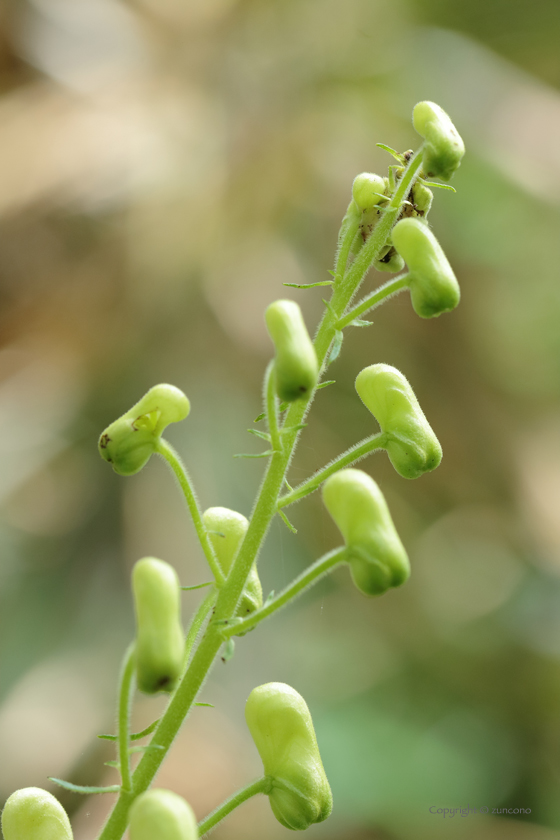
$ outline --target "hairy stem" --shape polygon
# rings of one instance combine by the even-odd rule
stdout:
[[[391,279],[367,296],[358,304],[354,307],[342,318],[337,322],[337,329],[341,330],[348,325],[355,319],[378,306],[389,298],[394,296],[400,292],[407,288],[409,272]]]
[[[129,746],[130,736],[130,712],[134,685],[135,663],[135,646],[133,642],[128,648],[124,657],[121,671],[118,710],[118,748],[122,789],[130,792],[131,782]]]
[[[360,215],[349,217],[346,228],[342,236],[336,258],[334,272],[336,281],[340,280],[344,276],[351,248],[359,228],[360,222]],[[353,203],[354,203],[352,198],[346,214],[349,213]]]
[[[264,777],[240,790],[199,823],[199,835],[201,838],[213,828],[236,808],[253,796],[260,793],[269,793],[271,786],[271,779]]]
[[[382,217],[359,253],[357,258],[348,271],[344,279],[344,287],[353,287],[356,292],[359,284],[387,241],[393,226],[397,220],[401,211],[402,203],[406,198],[418,176],[422,163],[422,146],[418,151],[412,156],[392,198],[389,203],[383,210]]]
[[[229,637],[249,631],[263,620],[271,615],[302,593],[306,589],[315,584],[322,576],[331,571],[338,565],[346,560],[346,548],[342,547],[333,550],[322,557],[309,567],[278,595],[262,607],[240,622],[222,628],[222,635]]]
[[[356,444],[318,471],[314,475],[280,498],[278,504],[278,509],[292,504],[312,493],[331,475],[343,468],[354,464],[372,452],[384,447],[387,436],[383,433],[377,433]]]
[[[208,614],[214,605],[217,597],[217,593],[213,588],[201,603],[193,617],[186,636],[185,645],[184,660],[185,666],[187,665],[198,635]]]
[[[226,581],[219,567],[202,520],[188,475],[179,457],[169,444],[161,440],[158,450],[171,466],[183,490],[202,546],[219,587],[215,610],[215,621],[209,625],[154,734],[151,745],[163,747],[145,752],[133,774],[131,792],[122,791],[114,808],[98,840],[120,840],[127,826],[129,809],[135,798],[149,787],[175,738],[215,660],[224,638],[218,623],[233,617],[248,576],[263,543],[271,522],[277,511],[278,499],[290,461],[301,431],[300,426],[313,401],[315,391],[306,399],[299,399],[292,403],[285,416],[282,439],[283,449],[271,457],[255,503],[247,532]],[[345,274],[343,281],[336,285],[315,336],[314,344],[320,369],[324,371],[328,352],[335,335],[337,324],[345,312],[365,275],[387,242],[392,226],[398,217],[401,206],[417,176],[421,163],[421,156],[418,152],[411,160],[388,207],[355,261]]]
[[[281,452],[282,446],[278,425],[278,415],[277,400],[275,388],[276,377],[275,375],[274,360],[268,364],[265,376],[265,384],[264,389],[266,416],[271,440],[271,445],[273,452]]]
[[[217,586],[221,586],[225,579],[216,557],[203,521],[194,489],[189,475],[180,457],[173,447],[162,438],[158,442],[157,452],[167,461],[178,481],[188,506],[198,538],[215,579]]]

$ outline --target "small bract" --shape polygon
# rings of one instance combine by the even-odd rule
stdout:
[[[446,112],[438,104],[428,101],[418,102],[413,111],[413,122],[415,130],[425,139],[423,155],[423,168],[426,175],[448,181],[460,165],[465,152],[465,147],[463,141]]]
[[[425,223],[416,218],[406,218],[398,222],[393,230],[392,237],[393,243],[408,265],[409,273],[407,281],[410,291],[413,308],[420,317],[427,318],[436,317],[455,308],[460,300],[460,288],[454,273],[438,241]]]
[[[288,402],[301,398],[307,398],[317,383],[318,373],[318,365],[315,350],[304,323],[300,307],[295,302],[288,300],[279,300],[269,305],[265,313],[265,318],[268,331],[275,346],[276,354],[274,367],[275,371],[277,393],[281,400]]]
[[[387,441],[384,446],[394,467],[400,475],[406,478],[413,479],[436,468],[440,464],[442,457],[442,450],[438,440],[427,420],[410,385],[404,375],[394,367],[384,364],[376,364],[363,369],[357,376],[355,384],[356,390],[364,404],[374,416],[387,437]]]
[[[29,787],[14,792],[7,800],[2,812],[1,823],[4,840],[72,840],[73,834],[67,814],[56,798],[46,791],[35,787]]]
[[[199,835],[195,816],[191,807],[181,796],[168,790],[162,789],[150,789],[136,798],[131,807],[130,813],[129,836],[131,840],[198,840]]]
[[[214,549],[221,568],[226,578],[229,573],[246,533],[249,523],[245,516],[235,511],[222,507],[214,507],[206,510],[203,515],[204,524],[209,533],[209,537]],[[236,615],[242,617],[246,616],[261,607],[263,602],[262,589],[256,566],[254,564],[249,575],[238,605]]]
[[[172,566],[161,560],[151,557],[140,559],[134,566],[132,577],[137,629],[135,652],[138,688],[145,693],[152,694],[162,691],[172,692],[182,672],[184,651],[184,639],[180,616],[180,587],[178,577]]]
[[[306,703],[299,693],[285,683],[270,683],[254,688],[247,701],[245,711],[248,726],[263,763],[265,775],[271,779],[272,789],[268,795],[273,813],[282,825],[293,830],[305,830],[311,825],[325,820],[332,812],[332,793],[321,760],[311,716]]]
[[[355,469],[345,469],[329,477],[323,486],[323,502],[341,532],[348,550],[348,560],[354,582],[360,591],[369,596],[381,595],[390,588],[399,586],[408,578],[410,571],[408,557],[397,533],[384,497],[375,481],[363,471]]]
[[[172,385],[162,384],[153,387],[128,411],[104,430],[99,440],[99,451],[102,457],[111,464],[118,474],[127,476],[139,472],[156,450],[160,438],[166,426],[173,422],[181,421],[188,416],[190,409],[189,400],[182,391]]]

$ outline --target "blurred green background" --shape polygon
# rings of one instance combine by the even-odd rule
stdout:
[[[415,101],[433,98],[450,113],[469,149],[454,182],[458,194],[439,191],[430,220],[457,273],[464,294],[459,310],[434,321],[420,321],[403,294],[373,315],[374,327],[347,332],[343,354],[330,370],[337,384],[319,394],[290,474],[294,484],[375,428],[352,388],[358,370],[379,360],[395,365],[407,375],[445,449],[439,470],[412,483],[398,477],[382,453],[362,464],[382,485],[413,565],[408,585],[373,602],[359,595],[344,569],[239,643],[233,661],[216,665],[202,695],[217,708],[194,710],[157,781],[188,797],[200,817],[259,773],[259,759],[243,724],[243,703],[253,686],[272,680],[287,681],[305,696],[311,708],[336,805],[331,820],[309,830],[309,837],[354,840],[552,840],[560,838],[560,242],[560,4],[555,0],[470,0],[128,0],[7,0],[0,16],[0,450],[0,803],[17,787],[46,784],[47,774],[82,783],[115,783],[111,750],[94,736],[112,728],[119,659],[134,630],[128,575],[135,560],[150,553],[174,563],[186,585],[208,578],[183,503],[163,464],[154,460],[136,478],[120,479],[97,456],[99,432],[157,382],[173,382],[191,397],[192,414],[168,435],[187,460],[204,507],[224,504],[249,515],[263,463],[233,459],[233,453],[259,450],[245,432],[260,409],[261,378],[272,349],[263,324],[263,308],[278,296],[297,299],[311,328],[321,315],[321,290],[296,291],[281,284],[327,280],[339,225],[355,173],[385,170],[390,161],[376,141],[404,150],[418,143],[409,119]],[[298,537],[276,522],[259,564],[265,592],[279,588],[340,539],[316,495],[291,510]],[[262,798],[246,805],[215,833],[216,840],[288,838]],[[61,793],[79,840],[93,840],[112,797],[87,800]],[[165,701],[138,699],[134,724],[147,725]],[[446,820],[428,810],[468,806],[490,812]],[[531,808],[531,815],[491,815],[496,808]],[[184,597],[185,621],[199,599],[192,592]],[[386,278],[371,275],[366,290]]]

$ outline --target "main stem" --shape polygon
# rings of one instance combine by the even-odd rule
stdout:
[[[132,776],[132,791],[121,791],[114,809],[99,836],[99,840],[120,840],[126,829],[129,809],[135,798],[149,787],[175,738],[215,660],[223,640],[219,622],[232,618],[248,576],[276,512],[278,499],[300,431],[297,427],[301,424],[314,398],[314,391],[307,400],[301,399],[292,403],[285,416],[282,452],[273,452],[258,495],[243,543],[225,582],[220,588],[215,609],[215,623],[211,622],[155,731],[151,744],[164,748],[146,751]],[[421,163],[421,156],[418,152],[411,160],[382,218],[340,283],[335,286],[332,297],[317,331],[314,344],[320,369],[323,373],[328,352],[334,337],[337,323],[345,312],[365,275],[387,241],[402,204],[417,176]],[[191,494],[194,502],[193,508],[200,516],[192,488],[189,484],[185,487],[178,469],[179,457],[166,443],[159,451],[169,461],[185,493]],[[206,530],[202,533],[208,542]],[[206,543],[201,539],[203,549]]]

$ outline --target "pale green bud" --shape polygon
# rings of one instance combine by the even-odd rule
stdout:
[[[439,243],[427,225],[418,219],[408,218],[398,222],[392,233],[392,242],[407,263],[410,272],[407,281],[410,291],[413,308],[420,317],[427,318],[436,317],[445,312],[453,310],[460,302],[460,288],[453,271]]]
[[[132,578],[137,630],[135,653],[138,688],[146,693],[151,694],[161,691],[172,692],[182,672],[184,651],[184,641],[180,615],[180,588],[178,576],[173,568],[167,562],[151,557],[138,560],[133,569]]]
[[[404,260],[397,252],[395,248],[391,246],[386,246],[383,250],[379,259],[374,261],[374,267],[380,271],[386,271],[395,273],[401,271],[404,266]]]
[[[411,200],[413,205],[412,214],[414,216],[427,217],[433,201],[433,193],[427,186],[418,181],[416,181],[411,190]]]
[[[138,796],[134,801],[130,809],[130,815],[129,834],[130,840],[198,840],[199,835],[196,818],[190,805],[180,795],[164,789],[151,789]]]
[[[203,515],[204,524],[209,533],[209,537],[224,575],[228,575],[244,538],[249,524],[248,520],[241,513],[222,507],[214,507],[206,510]],[[253,612],[261,607],[263,602],[262,589],[256,566],[252,566],[235,615],[243,617]]]
[[[73,834],[67,814],[56,798],[46,791],[35,787],[29,787],[14,792],[7,800],[2,812],[1,823],[4,840],[72,840]]]
[[[375,364],[364,369],[358,374],[355,384],[356,390],[364,404],[377,420],[383,433],[388,437],[385,448],[394,467],[402,477],[413,479],[438,467],[442,458],[441,446],[426,418],[410,385],[404,375],[394,367],[384,364]]]
[[[268,306],[265,314],[266,326],[276,349],[275,368],[277,394],[281,400],[291,402],[299,398],[307,398],[317,383],[318,373],[318,365],[315,350],[306,328],[300,308],[295,302],[288,300],[278,300]]]
[[[413,110],[413,122],[415,130],[425,139],[423,155],[423,168],[426,175],[448,181],[459,166],[465,151],[464,143],[446,112],[434,102],[423,101],[416,104]]]
[[[321,760],[311,716],[307,705],[301,695],[288,685],[281,683],[270,683],[254,688],[246,703],[245,713],[248,726],[263,763],[265,775],[272,781],[272,789],[268,795],[272,810],[278,821],[287,828],[295,830],[305,830],[311,825],[325,820],[332,812],[332,793]]]
[[[113,469],[120,475],[131,475],[139,472],[155,451],[162,433],[168,424],[186,419],[191,408],[188,398],[176,387],[166,384],[161,384],[151,388],[131,409],[105,429],[99,440],[99,451],[102,457],[113,465]]]
[[[377,205],[385,203],[379,195],[384,195],[386,187],[385,179],[377,174],[364,172],[356,176],[353,183],[352,192],[353,198],[360,210],[370,210]]]
[[[360,591],[369,596],[380,595],[390,588],[401,585],[408,577],[410,573],[408,557],[397,533],[384,497],[375,481],[363,471],[355,469],[345,469],[329,477],[323,486],[323,502],[341,532],[348,550],[348,560],[354,582]]]

